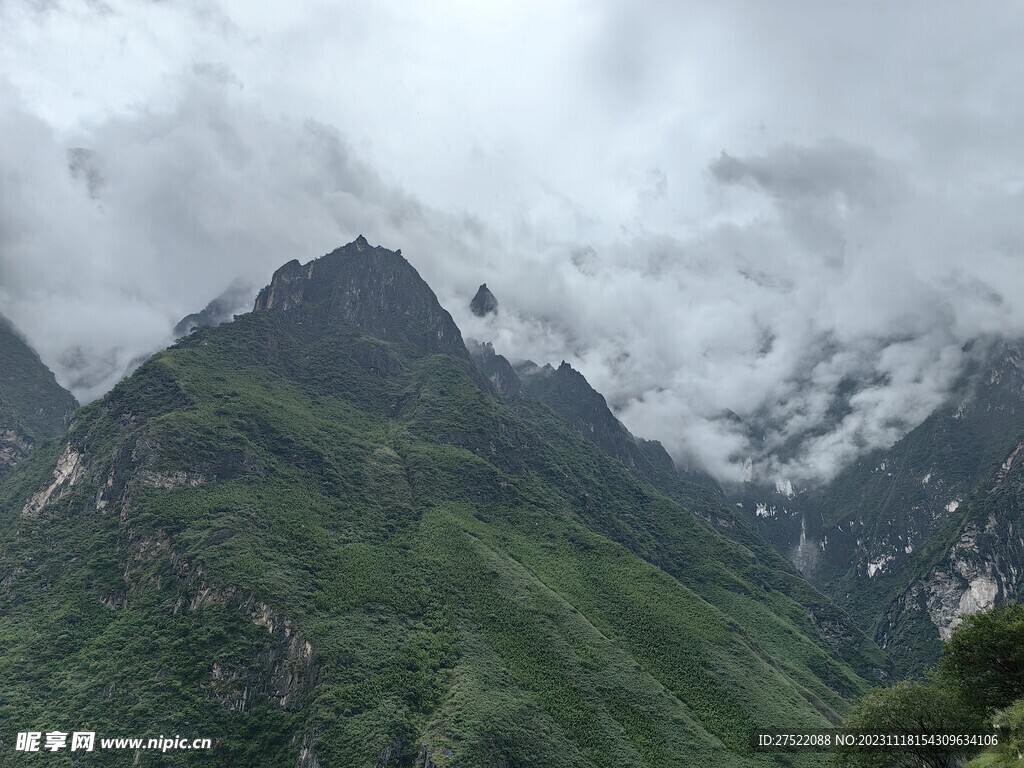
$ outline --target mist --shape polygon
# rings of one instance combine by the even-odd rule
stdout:
[[[306,262],[359,236],[403,253],[428,281],[463,330],[513,360],[568,361],[586,375],[636,435],[661,440],[679,463],[706,469],[722,481],[787,478],[802,486],[826,480],[866,450],[890,445],[943,401],[963,363],[963,345],[978,336],[1024,336],[1024,219],[1024,140],[1021,136],[1024,13],[1009,6],[975,14],[965,4],[715,3],[650,3],[641,13],[614,2],[440,4],[414,10],[399,4],[126,3],[0,3],[0,312],[16,323],[59,377],[84,402],[100,396],[140,359],[170,343],[174,325],[240,279],[257,287],[290,258]],[[467,305],[482,281],[498,296],[499,313],[476,319]]]

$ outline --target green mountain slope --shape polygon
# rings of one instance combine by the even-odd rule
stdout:
[[[57,383],[53,374],[6,318],[0,316],[0,478],[4,477],[12,467],[27,456],[36,442],[57,436],[64,431],[77,405],[74,397]]]
[[[257,300],[257,311],[220,327],[200,329],[153,359],[78,416],[66,442],[31,455],[0,487],[0,748],[7,757],[16,730],[93,730],[102,735],[182,735],[217,739],[212,753],[137,753],[138,765],[443,767],[775,765],[772,757],[748,752],[751,727],[822,727],[888,666],[887,658],[777,556],[766,559],[704,523],[701,512],[663,494],[567,426],[550,408],[536,401],[509,404],[474,363],[449,315],[404,258],[360,240],[312,263],[284,265]],[[96,752],[92,765],[122,765],[125,754]],[[722,503],[710,491],[691,506]],[[69,766],[69,753],[56,753],[47,762]],[[794,757],[793,765],[816,765],[810,755]]]
[[[856,462],[825,487],[791,498],[761,494],[763,513],[755,518],[762,534],[801,565],[810,579],[849,611],[895,659],[903,672],[919,672],[937,661],[940,642],[964,613],[1021,597],[1015,578],[998,576],[1024,569],[1024,561],[1016,551],[1020,534],[1011,527],[1019,511],[1007,505],[979,540],[977,522],[969,522],[969,509],[989,508],[990,480],[1010,458],[1024,433],[1024,350],[1019,343],[979,342],[970,350],[971,360],[949,401],[888,450],[877,451]],[[986,565],[966,565],[967,560],[987,557],[986,548],[998,547],[1003,554]],[[942,572],[927,576],[943,561],[956,562]],[[965,560],[965,547],[973,553]],[[744,499],[746,510],[754,505]]]

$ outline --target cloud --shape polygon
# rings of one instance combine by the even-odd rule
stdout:
[[[1018,336],[1024,331],[1024,312],[1013,304],[1011,292],[1024,285],[1022,251],[1005,248],[1019,225],[1007,209],[994,216],[1004,192],[985,188],[949,199],[917,185],[908,170],[868,149],[830,140],[805,147],[786,145],[748,158],[723,154],[709,163],[708,176],[715,193],[730,196],[736,209],[758,211],[747,220],[710,223],[686,238],[640,232],[596,250],[574,252],[544,288],[508,300],[504,293],[527,283],[523,274],[487,281],[505,306],[524,308],[524,314],[474,320],[473,336],[494,339],[497,350],[525,357],[538,348],[552,360],[563,349],[618,409],[623,419],[638,434],[661,439],[677,459],[704,465],[723,481],[780,477],[806,483],[828,478],[865,450],[890,445],[941,404],[964,361],[961,348],[969,339],[986,335]]]
[[[863,450],[892,443],[942,400],[962,363],[961,345],[982,334],[1022,335],[1024,148],[1018,129],[1024,110],[1018,87],[1024,14],[1008,7],[964,18],[948,5],[652,2],[640,13],[614,2],[474,3],[452,0],[431,5],[215,2],[74,4],[0,4],[0,309],[20,325],[58,376],[86,401],[103,393],[137,360],[168,341],[172,326],[240,278],[260,284],[285,260],[313,258],[362,233],[375,243],[402,249],[470,336],[489,341],[506,357],[573,363],[606,396],[635,434],[661,439],[680,462],[704,466],[722,480],[783,476],[805,484],[829,477]],[[485,281],[502,303],[498,315],[475,319],[467,302]]]

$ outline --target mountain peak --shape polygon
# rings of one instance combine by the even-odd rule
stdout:
[[[496,313],[498,309],[498,303],[496,298],[492,292],[487,287],[486,283],[482,283],[470,304],[470,308],[475,316],[482,317],[492,313]]]
[[[304,322],[347,322],[384,341],[405,342],[420,353],[446,352],[469,358],[460,332],[448,312],[442,308],[434,293],[412,265],[400,253],[378,246],[371,246],[361,234],[356,240],[304,265],[296,260],[289,261],[275,272],[270,284],[261,290],[255,302],[254,312],[274,311],[293,312]]]

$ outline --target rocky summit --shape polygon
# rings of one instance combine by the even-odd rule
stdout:
[[[269,285],[260,291],[255,303],[254,312],[273,310],[293,314],[300,321],[323,326],[335,323],[354,326],[381,340],[401,344],[414,353],[443,352],[468,357],[460,332],[448,312],[441,307],[434,293],[409,263],[399,254],[380,247],[371,247],[363,236],[359,236],[355,241],[305,265],[293,260],[276,271]]]
[[[470,308],[474,315],[481,317],[498,312],[498,303],[496,298],[492,292],[488,289],[486,284],[481,284],[470,304]]]
[[[661,447],[632,437],[580,374],[565,366],[531,379],[487,347],[472,357],[457,326],[403,256],[359,239],[318,259],[281,266],[249,312],[217,327],[199,327],[79,412],[64,435],[27,455],[0,485],[0,720],[117,734],[193,734],[215,738],[209,755],[160,754],[160,765],[386,768],[773,766],[776,757],[750,749],[749,731],[765,724],[808,731],[837,723],[853,698],[890,673],[888,659],[845,614],[752,531],[716,490],[677,476]],[[122,765],[124,754],[96,751],[89,765]],[[817,753],[793,753],[788,765],[819,766]]]

